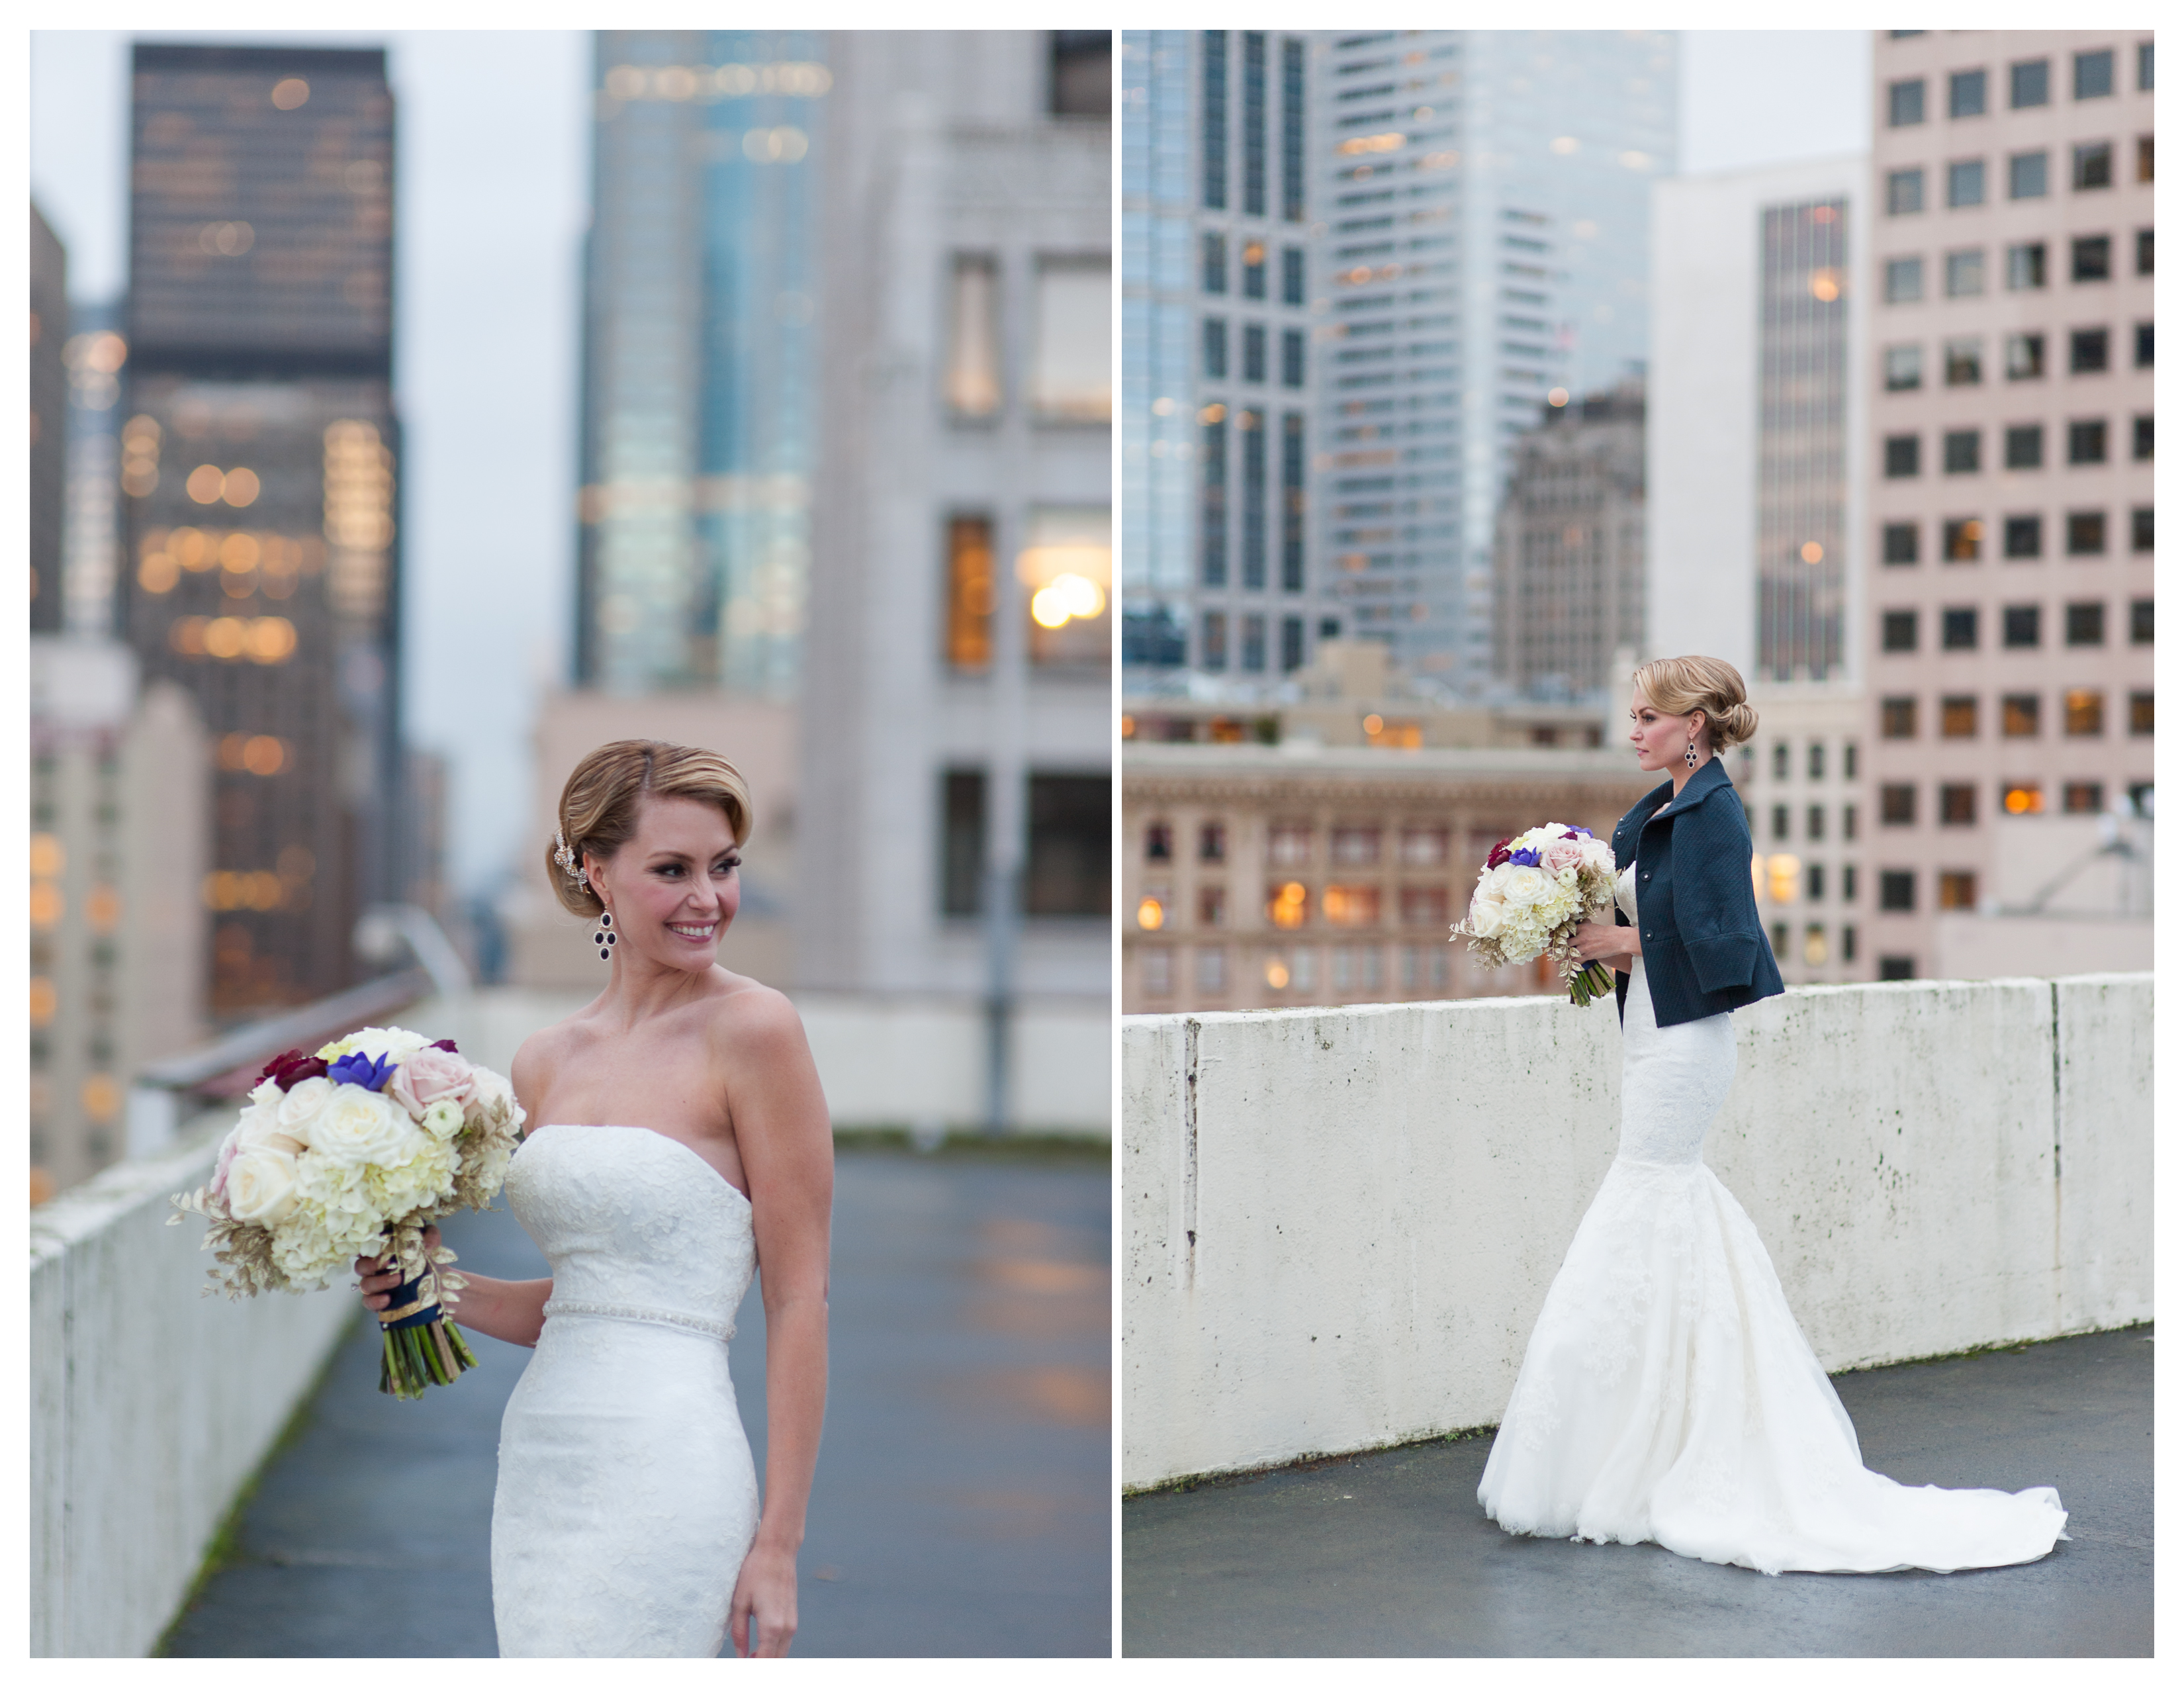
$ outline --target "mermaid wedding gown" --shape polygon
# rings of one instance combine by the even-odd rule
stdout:
[[[554,1126],[533,1129],[511,1162],[505,1185],[514,1212],[552,1264],[553,1288],[543,1334],[504,1413],[492,1537],[493,1601],[502,1657],[716,1657],[722,1645],[734,1583],[758,1526],[758,1486],[727,1365],[733,1317],[754,1275],[755,1258],[749,1203],[688,1145],[644,1128]]]
[[[1663,1029],[1656,1025],[1641,959],[1633,961],[1624,1013],[1622,1129],[1618,1155],[1577,1232],[1540,1315],[1478,1492],[1488,1515],[1512,1533],[1628,1543],[1652,1540],[1686,1557],[1763,1571],[1882,1572],[1915,1568],[1940,1572],[2025,1563],[2048,1553],[2067,1520],[2056,1490],[1910,1489],[1864,1468],[1853,1427],[1791,1312],[1754,1225],[1699,1156],[1705,1132],[1728,1094],[1736,1067],[1736,1037],[1727,1012]],[[1632,873],[1626,868],[1617,885],[1618,905],[1635,921]]]

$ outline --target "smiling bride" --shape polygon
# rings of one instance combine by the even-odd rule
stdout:
[[[454,1318],[474,1330],[535,1350],[504,1414],[492,1538],[493,1603],[503,1657],[716,1657],[726,1633],[742,1656],[783,1656],[797,1627],[797,1568],[826,1398],[832,1137],[825,1104],[798,1015],[782,994],[716,964],[720,939],[738,910],[739,849],[751,828],[750,798],[738,770],[714,751],[632,739],[603,745],[582,760],[562,790],[548,871],[563,905],[591,919],[607,983],[590,1005],[526,1040],[512,1064],[515,1091],[534,1126],[514,1158],[505,1184],[512,1211],[551,1263],[551,1278],[510,1282],[472,1275]],[[763,1502],[728,1368],[733,1314],[756,1273],[766,1315],[766,1472]],[[359,1260],[366,1306],[381,1307],[399,1277]]]

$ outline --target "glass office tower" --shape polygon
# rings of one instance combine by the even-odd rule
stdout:
[[[601,31],[596,50],[593,227],[588,249],[576,678],[579,684],[626,694],[671,687],[720,685],[786,700],[795,693],[809,565],[815,389],[813,249],[822,103],[831,85],[820,31]]]

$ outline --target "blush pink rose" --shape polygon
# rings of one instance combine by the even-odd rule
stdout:
[[[1541,851],[1541,866],[1550,872],[1559,873],[1580,865],[1585,858],[1581,841],[1565,838],[1549,844]]]
[[[432,1104],[444,1100],[462,1105],[471,1098],[475,1084],[475,1072],[471,1063],[459,1055],[430,1045],[412,1054],[398,1067],[386,1085],[386,1092],[414,1117],[420,1117]]]

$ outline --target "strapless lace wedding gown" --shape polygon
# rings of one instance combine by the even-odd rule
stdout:
[[[644,1128],[551,1125],[532,1130],[511,1162],[505,1185],[513,1212],[550,1262],[554,1286],[541,1338],[504,1412],[492,1536],[493,1596],[501,1656],[585,1657],[716,1657],[722,1646],[734,1582],[758,1527],[758,1485],[727,1364],[733,1318],[754,1275],[755,1259],[749,1203],[691,1148]]]
[[[1622,1130],[1618,1156],[1580,1227],[1540,1314],[1479,1490],[1485,1510],[1509,1532],[1626,1543],[1652,1540],[1684,1556],[1764,1571],[1880,1572],[1918,1568],[1937,1572],[2023,1563],[2048,1553],[2067,1520],[2056,1490],[1910,1489],[1864,1468],[1852,1424],[1797,1325],[1754,1226],[1736,1201],[1699,1158],[1703,1138],[1735,1076],[1736,1039],[1727,1013],[1663,1029],[1656,1025],[1641,960],[1634,961],[1624,1011]],[[1618,904],[1636,918],[1630,870],[1618,882]]]

